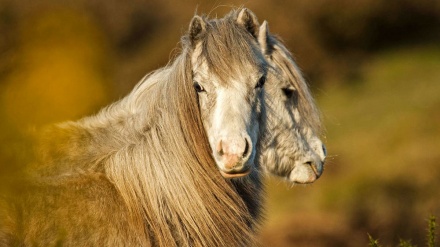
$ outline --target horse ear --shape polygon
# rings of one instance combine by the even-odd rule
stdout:
[[[238,24],[242,26],[247,30],[257,39],[258,33],[259,24],[256,16],[253,12],[246,8],[243,8],[239,13],[236,21],[237,21]]]
[[[260,26],[259,31],[258,38],[258,42],[262,50],[263,54],[268,54],[269,50],[269,46],[268,42],[269,42],[268,38],[269,34],[269,29],[267,21],[264,21],[262,25]]]
[[[195,15],[191,21],[189,27],[189,35],[191,42],[192,45],[195,46],[196,42],[202,38],[206,31],[206,23],[203,19],[203,18],[197,15]]]

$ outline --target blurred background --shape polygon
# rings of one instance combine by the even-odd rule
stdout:
[[[165,65],[179,49],[178,43],[194,13],[205,13],[213,17],[221,17],[233,7],[246,6],[256,13],[260,21],[268,20],[271,32],[279,35],[294,54],[308,81],[322,113],[326,132],[324,139],[329,151],[329,157],[323,177],[309,186],[292,186],[276,178],[267,178],[266,219],[260,231],[261,242],[266,246],[368,246],[368,233],[387,246],[397,246],[400,239],[410,240],[418,246],[425,246],[427,222],[429,215],[440,216],[440,0],[333,0],[213,1],[191,0],[180,1],[54,0],[0,0],[0,181],[16,176],[26,162],[27,136],[29,129],[56,122],[76,119],[95,113],[102,107],[126,95],[146,73]]]

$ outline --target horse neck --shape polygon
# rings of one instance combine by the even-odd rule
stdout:
[[[157,93],[160,89],[158,79],[158,75],[162,72],[159,71],[148,76],[141,81],[129,95],[115,103],[103,109],[95,115],[87,117],[75,122],[69,121],[46,128],[38,138],[37,155],[37,164],[29,168],[41,172],[39,173],[50,175],[56,175],[88,170],[91,171],[102,170],[102,162],[113,153],[129,145],[136,144],[142,137],[142,133],[148,130],[152,123],[150,122],[156,117],[157,111],[161,107],[152,107],[156,104],[157,98]],[[135,103],[147,94],[151,95],[147,101],[148,103],[143,102]]]

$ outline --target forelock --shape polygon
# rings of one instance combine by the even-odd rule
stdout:
[[[229,15],[222,19],[214,19],[209,21],[207,27],[207,33],[200,44],[200,54],[197,59],[197,63],[206,63],[210,73],[212,73],[223,82],[227,83],[230,79],[240,75],[243,71],[252,67],[256,68],[265,72],[267,66],[254,37],[242,27],[237,24],[233,15]]]

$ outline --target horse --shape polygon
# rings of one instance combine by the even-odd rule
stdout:
[[[267,81],[265,86],[266,94],[267,115],[266,132],[271,133],[265,136],[260,153],[260,161],[262,169],[266,174],[274,175],[282,178],[293,184],[302,184],[313,183],[323,174],[325,159],[327,154],[326,147],[319,138],[322,133],[322,129],[319,112],[307,85],[292,55],[285,46],[280,39],[270,33],[267,21],[264,21],[259,30],[258,40],[263,54],[271,67],[277,71]]]
[[[169,65],[146,76],[128,96],[102,110],[97,114],[74,122],[66,122],[51,127],[44,131],[31,171],[23,180],[23,186],[6,202],[1,200],[0,245],[37,246],[215,246],[255,246],[254,230],[259,220],[261,182],[258,161],[260,131],[265,125],[264,85],[267,77],[272,73],[257,42],[258,26],[255,15],[247,9],[232,12],[221,19],[209,19],[195,15],[191,21],[187,34],[182,37],[182,51]]]

